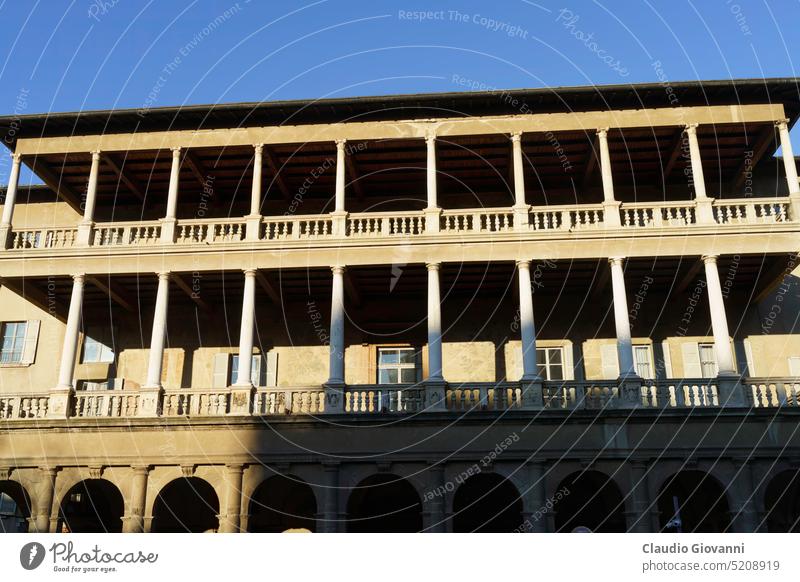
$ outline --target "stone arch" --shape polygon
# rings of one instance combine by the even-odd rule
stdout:
[[[347,528],[348,532],[404,533],[421,531],[423,526],[422,519],[422,506],[418,492],[408,480],[393,474],[381,473],[365,478],[351,491],[347,506],[348,515]]]
[[[153,506],[153,517],[151,531],[161,533],[172,533],[181,532],[198,533],[218,530],[219,524],[219,499],[213,486],[207,481],[198,477],[181,477],[168,482],[159,492]]]
[[[576,471],[562,479],[556,490],[563,492],[561,499],[553,506],[556,532],[588,531],[597,532],[626,532],[626,523],[624,513],[624,500],[617,482],[605,473],[595,470]]]
[[[480,473],[466,479],[456,490],[453,499],[453,516],[452,520],[454,532],[479,532],[502,533],[513,532],[523,525],[523,501],[516,486],[508,479],[496,473]]]
[[[724,488],[716,478],[707,472],[695,469],[677,471],[664,481],[659,489],[657,500],[659,515],[659,527],[661,531],[673,531],[711,533],[728,531],[731,522],[728,501]]]
[[[28,531],[28,520],[31,516],[32,510],[31,499],[23,485],[16,481],[8,479],[0,481],[0,533],[23,533]]]
[[[247,532],[277,533],[289,530],[307,530],[312,532],[316,531],[316,523],[317,503],[313,490],[305,481],[290,475],[274,475],[261,482],[255,490],[250,498],[248,509],[249,514]]]
[[[800,532],[800,471],[794,470],[784,470],[771,478],[765,489],[764,496],[765,522],[769,532],[795,533]]]
[[[122,519],[124,511],[124,502],[123,497],[118,487],[109,480],[99,478],[82,480],[70,487],[64,495],[59,506],[57,527],[56,531],[61,532],[84,533],[119,533],[122,529]]]

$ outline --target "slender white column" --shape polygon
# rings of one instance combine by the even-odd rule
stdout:
[[[688,137],[690,153],[690,159],[693,179],[695,190],[695,196],[697,200],[703,200],[708,198],[706,191],[702,162],[697,135],[697,124],[691,124],[686,126],[686,132]]]
[[[441,305],[439,273],[440,269],[440,263],[427,263],[428,279],[428,311],[427,315],[428,333],[428,350],[429,368],[428,381],[443,381],[442,335],[441,328]]]
[[[94,221],[94,216],[100,159],[100,151],[93,151],[91,154],[91,163],[85,203],[84,208],[84,213],[82,222],[85,224],[90,224]]]
[[[623,270],[623,258],[615,257],[609,259],[611,269],[613,297],[620,377],[633,377],[637,376],[634,365],[632,341]]]
[[[263,150],[263,144],[256,144],[254,147],[253,181],[251,191],[250,216],[259,216],[261,212],[262,178]]]
[[[798,182],[798,175],[788,128],[787,120],[782,120],[776,123],[779,133],[786,179],[790,196],[800,194],[800,185]]]
[[[427,156],[427,168],[426,172],[427,182],[427,209],[438,209],[437,188],[436,144],[436,136],[431,134],[426,136]]]
[[[539,379],[536,357],[536,337],[533,308],[530,271],[530,261],[517,261],[519,285],[520,305],[520,322],[523,370],[522,381],[534,381]]]
[[[77,274],[73,276],[73,284],[68,316],[61,356],[57,390],[70,390],[73,386],[73,380],[75,363],[77,351],[84,289],[84,275]]]
[[[240,334],[238,368],[235,383],[239,387],[252,386],[251,377],[251,369],[254,338],[254,331],[256,270],[250,269],[244,271],[245,276]]]
[[[340,213],[345,211],[345,181],[346,153],[345,148],[346,144],[346,140],[341,139],[336,141],[337,153],[335,195],[335,212]]]
[[[614,202],[615,198],[612,169],[611,164],[610,153],[608,141],[608,128],[600,128],[597,133],[599,145],[600,163],[604,198],[604,202]]]
[[[515,195],[515,206],[520,207],[526,206],[525,193],[524,168],[522,146],[521,142],[522,132],[516,132],[511,134],[513,161],[514,191]]]
[[[717,265],[717,256],[713,255],[702,256],[705,267],[706,282],[711,318],[718,368],[719,376],[731,376],[736,375],[724,303]]]
[[[165,218],[170,219],[176,219],[178,191],[179,193],[179,179],[181,160],[180,162],[181,148],[177,148],[172,148],[172,157],[167,206]]]
[[[340,266],[332,266],[333,280],[331,306],[330,352],[329,377],[328,384],[344,384],[344,276],[345,266]]]
[[[0,227],[10,227],[12,221],[18,187],[21,159],[21,155],[14,153],[12,156],[12,164],[3,208],[2,217],[0,220]]]
[[[158,284],[151,339],[147,379],[145,387],[150,389],[161,388],[161,377],[166,331],[170,274],[162,271],[158,276]]]

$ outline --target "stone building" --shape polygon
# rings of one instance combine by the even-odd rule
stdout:
[[[800,238],[800,186],[788,132],[800,112],[795,78],[398,96],[33,115],[0,118],[0,130],[12,152],[0,223],[0,521],[4,530],[53,531],[574,531],[790,531],[800,518],[798,408],[800,361],[797,255]],[[19,184],[24,163],[45,185]]]

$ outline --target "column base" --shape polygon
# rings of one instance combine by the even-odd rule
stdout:
[[[47,418],[55,418],[64,419],[69,417],[72,409],[72,388],[59,387],[49,392]]]
[[[143,417],[158,417],[161,413],[161,405],[163,393],[163,388],[160,386],[144,386],[139,391],[139,399],[136,416]]]
[[[217,531],[220,533],[240,533],[240,514],[232,515],[232,516],[220,514],[218,517],[219,526]]]
[[[87,247],[91,245],[92,240],[92,235],[94,227],[94,222],[86,222],[78,225],[76,242],[77,246],[83,247]]]
[[[345,411],[345,394],[346,384],[343,382],[328,380],[323,386],[325,393],[325,403],[324,414],[343,414]]]
[[[523,410],[540,410],[544,408],[543,391],[543,382],[541,377],[535,376],[528,378],[523,377],[519,382],[522,393],[521,399]]]
[[[230,405],[228,414],[232,416],[249,416],[252,412],[252,407],[254,388],[250,383],[246,385],[234,385],[230,387]]]
[[[10,225],[0,225],[0,248],[5,249],[11,248],[12,238],[12,230]]]
[[[143,533],[144,529],[144,520],[142,515],[127,515],[122,517],[122,533]]]
[[[160,242],[163,244],[173,244],[175,240],[177,221],[175,218],[163,218],[161,221],[161,231]]]
[[[425,208],[423,212],[425,217],[425,233],[436,233],[440,232],[440,225],[442,209],[437,207],[435,208]]]
[[[256,241],[260,240],[260,235],[262,216],[260,215],[249,215],[245,217],[246,228],[245,241]]]
[[[603,209],[604,213],[603,218],[603,223],[605,227],[613,228],[617,228],[621,227],[620,210],[621,202],[617,201],[605,201],[603,204]]]
[[[332,222],[332,236],[343,238],[347,236],[347,222],[348,212],[344,211],[334,211],[330,213]]]
[[[738,375],[721,375],[716,378],[719,406],[725,408],[745,408],[750,407],[749,399],[746,397],[745,390]]]
[[[446,390],[447,384],[445,380],[441,378],[426,379],[424,383],[425,389],[424,408],[423,412],[441,412],[447,410],[446,403]]]
[[[628,374],[619,377],[617,382],[618,394],[617,398],[618,408],[627,409],[633,409],[642,407],[642,393],[641,395],[642,380],[637,374]]]
[[[790,206],[789,204],[789,220],[796,222],[800,222],[800,193],[793,193],[789,195]]]
[[[716,224],[713,214],[713,203],[714,199],[710,198],[704,198],[702,199],[696,199],[695,203],[696,205],[696,220],[698,224]]]
[[[530,229],[529,218],[530,206],[526,205],[512,206],[513,214],[513,226],[514,230],[519,230],[526,231]]]

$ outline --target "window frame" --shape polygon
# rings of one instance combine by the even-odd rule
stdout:
[[[254,387],[258,388],[267,386],[267,369],[268,363],[265,354],[257,353],[253,353],[251,357],[251,381]],[[229,354],[228,363],[228,386],[232,385],[236,382],[238,374],[238,362],[240,354],[235,352]],[[256,372],[256,362],[260,359],[260,364]],[[257,381],[254,380],[254,374],[258,373]]]
[[[19,365],[23,364],[25,353],[25,341],[28,330],[29,321],[11,321],[3,322],[0,326],[0,364],[7,365]],[[5,347],[7,330],[9,326],[15,326],[15,331],[13,337],[11,351],[7,352]],[[6,359],[6,353],[10,353],[12,356]],[[22,332],[20,337],[19,333],[20,328]],[[14,358],[14,354],[18,355]]]
[[[83,341],[80,364],[113,364],[116,360],[116,354],[112,346],[109,346],[87,333],[83,333]],[[96,344],[99,348],[97,352],[98,356],[97,359],[87,360],[86,356],[87,352],[87,346],[90,341]],[[103,359],[103,354],[110,355],[110,359]]]
[[[552,381],[562,381],[566,379],[565,346],[536,346],[536,358],[537,372],[543,380]],[[560,355],[560,363],[553,363],[549,360],[551,359],[550,351],[558,351]],[[561,374],[561,378],[552,379],[551,368],[560,367]],[[545,364],[539,364],[539,353],[545,353]]]
[[[418,349],[412,346],[404,345],[402,346],[376,346],[376,383],[379,385],[405,385],[417,383],[421,381],[421,376],[420,353]],[[397,371],[397,382],[388,381],[384,382],[381,378],[381,372],[384,370],[390,371],[394,370]],[[397,363],[381,363],[381,355],[389,352],[398,352]],[[414,370],[414,379],[411,383],[402,381],[402,370]],[[401,362],[400,352],[412,352],[414,362]]]
[[[654,380],[656,375],[653,350],[651,344],[646,344],[633,344],[632,348],[633,350],[634,364],[637,373],[641,378],[649,380]],[[650,373],[647,376],[642,374],[639,368],[639,362],[637,359],[637,351],[644,351],[647,356],[647,364]]]

